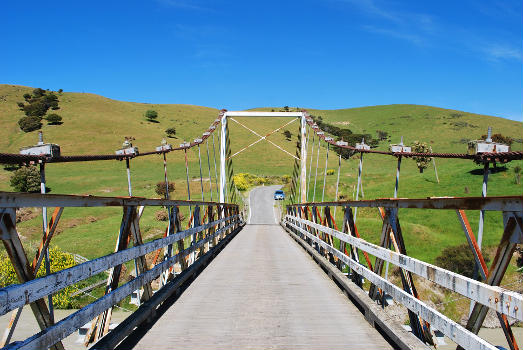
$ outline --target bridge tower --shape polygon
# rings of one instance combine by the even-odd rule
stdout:
[[[226,182],[227,174],[226,163],[227,141],[228,137],[227,120],[228,117],[279,117],[300,118],[300,133],[301,137],[300,148],[300,194],[301,192],[300,202],[305,204],[307,191],[306,186],[306,162],[307,156],[306,133],[306,119],[308,115],[307,111],[297,112],[257,112],[235,111],[230,111],[222,110],[220,115],[221,121],[220,157],[220,162],[219,201],[223,203],[226,201]],[[266,139],[267,135],[263,136],[253,132],[262,139]]]

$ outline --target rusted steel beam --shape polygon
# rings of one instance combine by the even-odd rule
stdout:
[[[293,226],[319,245],[343,261],[359,274],[383,290],[408,309],[420,316],[423,319],[429,322],[453,341],[466,349],[493,350],[498,349],[494,346],[450,319],[436,310],[428,306],[423,302],[383,278],[352,259],[335,248],[322,241],[304,230],[293,224],[290,225]]]
[[[51,221],[47,224],[46,230],[31,266],[35,276],[38,271],[44,256],[43,252],[47,250],[48,246],[56,228],[62,212],[64,208],[56,208],[52,216]],[[17,325],[20,316],[23,308],[19,308],[13,311],[10,320],[3,337],[0,342],[0,346],[2,347],[9,343],[12,336]]]
[[[387,209],[390,213],[388,217],[391,225],[390,237],[392,245],[397,253],[407,256],[406,247],[404,242],[401,228],[398,215],[398,209]],[[421,318],[409,309],[409,318],[411,322],[411,327],[415,335],[421,340],[433,346],[434,344],[430,330],[430,324]],[[400,268],[400,273],[403,289],[408,293],[419,299],[419,297],[410,271]]]
[[[139,220],[144,209],[144,206],[138,208],[134,208],[132,220],[130,229],[130,233],[133,240],[133,245],[136,246],[143,245],[142,237],[139,225]],[[136,266],[137,268],[136,275],[142,274],[148,270],[146,261],[146,257],[147,256],[143,255],[134,260],[137,262]],[[153,294],[152,288],[150,282],[143,285],[144,293],[142,297],[144,301],[148,300]]]
[[[474,234],[471,228],[469,223],[465,212],[461,210],[457,211],[458,217],[461,223],[467,238],[470,247],[473,253],[477,266],[480,266],[479,271],[484,281],[488,280],[487,279],[488,273],[488,269],[484,260],[481,250],[478,245],[475,238]],[[508,343],[511,350],[519,350],[516,340],[514,336],[506,315],[501,314],[497,312],[498,319],[506,337]]]
[[[158,277],[164,271],[177,262],[183,260],[184,257],[203,246],[209,240],[214,236],[210,236],[206,239],[201,241],[155,266],[151,269],[129,282],[119,287],[90,304],[49,327],[45,331],[34,335],[22,341],[13,343],[3,349],[8,350],[38,350],[45,349],[52,345],[53,343],[66,337],[104,311],[110,308],[138,288]],[[217,235],[233,226],[234,224],[222,228],[214,234]]]
[[[521,212],[503,212],[504,232],[499,245],[494,259],[487,277],[487,284],[493,286],[499,286],[509,264],[515,250],[517,244],[523,243],[523,231],[522,216]],[[466,326],[467,329],[476,334],[477,334],[483,323],[489,308],[483,304],[476,303],[473,308]],[[491,302],[495,304],[505,304],[506,308],[511,309],[517,307],[521,313],[522,305],[514,305],[513,300],[507,300],[500,295],[491,297]]]
[[[368,242],[360,238],[353,237],[349,235],[314,223],[303,219],[293,218],[294,220],[303,224],[308,225],[318,230],[324,230],[335,237],[362,250],[367,252],[377,258],[374,273],[379,274],[381,273],[375,269],[382,261],[387,261],[424,278],[499,312],[519,320],[523,320],[523,295],[500,287],[480,282],[408,256],[398,253]],[[382,242],[386,242],[387,235],[382,235]],[[382,230],[386,232],[386,227]]]
[[[45,234],[43,237],[32,264],[33,272],[34,270],[36,275],[36,273],[44,256],[43,253],[47,249],[55,231],[64,208],[62,207],[57,207],[53,213],[50,221],[47,226]]]
[[[320,206],[337,206],[366,207],[380,208],[378,207],[391,208],[433,209],[470,210],[505,211],[523,211],[523,196],[493,196],[491,197],[434,197],[415,199],[397,198],[399,199],[389,198],[372,200],[350,201],[310,203],[302,204],[292,204],[289,206],[298,207],[303,205]],[[2,199],[0,192],[0,205]]]
[[[40,194],[32,193],[0,192],[0,208],[40,207],[44,206],[65,207],[78,207],[121,206],[183,206],[206,205],[216,205],[216,202],[191,201],[159,199],[152,199],[137,197],[107,197],[82,195]],[[227,207],[231,207],[236,206],[236,204],[223,203]]]
[[[87,346],[92,342],[104,336],[109,328],[110,321],[112,314],[112,307],[97,316],[96,322],[92,322],[89,331],[85,334],[84,345]],[[134,207],[123,207],[123,215],[119,233],[116,241],[115,254],[126,249],[129,242],[131,222],[133,218]],[[109,274],[104,294],[106,295],[118,287],[122,267],[122,263],[112,267]]]
[[[35,276],[28,259],[15,226],[16,222],[16,214],[14,209],[0,209],[0,237],[19,280],[22,284],[29,281],[34,281]],[[41,331],[53,325],[52,319],[50,315],[49,310],[43,298],[38,298],[29,303]],[[49,345],[55,350],[63,350],[64,348],[61,342],[56,341]],[[8,294],[0,293],[0,301],[7,301]]]
[[[391,227],[388,218],[389,213],[385,211],[385,215],[383,217],[383,221],[379,248],[389,251],[390,239],[390,233]],[[369,289],[369,295],[371,299],[376,300],[379,296],[384,297],[382,290],[377,286],[372,283]],[[373,272],[380,276],[381,276],[385,259],[379,257],[379,255],[375,255],[376,258],[374,267]],[[368,252],[370,250],[361,249]],[[371,251],[370,254],[374,255]],[[357,246],[357,243],[353,244]]]
[[[68,286],[90,277],[143,255],[154,251],[160,248],[183,240],[187,236],[223,222],[229,218],[224,218],[205,225],[176,233],[165,238],[158,239],[150,242],[89,261],[38,279],[29,281],[23,284],[13,285],[0,289],[0,316],[14,309],[42,298],[51,293],[54,293]],[[236,215],[233,219],[237,219]]]

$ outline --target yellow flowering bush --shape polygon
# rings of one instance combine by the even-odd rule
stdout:
[[[51,273],[53,273],[76,265],[72,254],[64,252],[55,246],[51,248],[49,252]],[[12,284],[19,283],[19,282],[14,269],[7,255],[0,256],[0,287],[2,288]],[[59,309],[66,309],[76,307],[76,302],[71,295],[79,289],[74,285],[73,285],[65,288],[53,295],[53,305]],[[36,277],[42,277],[46,275],[45,266],[42,261]]]

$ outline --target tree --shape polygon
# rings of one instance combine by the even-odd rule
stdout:
[[[421,173],[423,173],[423,170],[427,168],[429,166],[430,162],[433,159],[430,157],[416,156],[412,158],[415,160],[417,165],[420,172]],[[426,143],[418,141],[414,141],[412,145],[412,152],[415,153],[427,153],[431,152],[429,147]]]
[[[22,192],[40,192],[40,174],[36,166],[24,166],[14,172],[10,179],[10,184],[14,189],[15,191]]]
[[[46,91],[40,88],[35,88],[33,91],[33,96],[37,97],[41,97],[45,95]]]
[[[63,89],[59,89],[58,92],[60,94],[64,93],[63,92]]]
[[[291,141],[292,134],[289,130],[285,130],[283,133],[287,140],[290,141]]]
[[[23,110],[27,116],[32,116],[43,117],[47,112],[50,108],[54,110],[59,109],[59,101],[57,95],[52,92],[47,92],[42,89],[38,88],[33,90],[33,95],[27,94],[22,95],[27,103],[28,104],[21,105],[18,102],[18,106],[23,109]]]
[[[58,125],[62,124],[62,118],[60,115],[53,113],[50,114],[45,117],[45,118],[48,122],[49,125]]]
[[[27,117],[28,116],[42,117],[46,114],[49,107],[44,101],[39,100],[33,101],[35,100],[29,100],[33,102],[26,105],[24,105],[23,109]]]
[[[145,112],[145,116],[149,121],[153,121],[157,119],[158,115],[158,113],[154,110],[148,110]]]
[[[176,129],[174,127],[170,127],[165,130],[165,134],[166,133],[168,137],[173,138],[176,134]]]
[[[22,131],[27,132],[29,132],[40,129],[42,125],[41,120],[39,117],[30,116],[26,116],[19,119],[18,123]]]

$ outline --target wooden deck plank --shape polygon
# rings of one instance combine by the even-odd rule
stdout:
[[[256,220],[260,225],[252,224],[245,227],[213,261],[151,328],[136,345],[135,349],[169,348],[184,349],[204,348],[209,349],[240,348],[326,348],[391,349],[390,345],[365,320],[363,316],[321,269],[279,226],[274,224],[271,186],[254,194],[251,201],[258,215],[263,209],[268,221]]]

